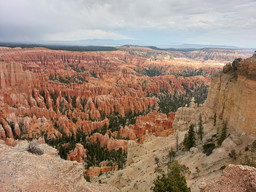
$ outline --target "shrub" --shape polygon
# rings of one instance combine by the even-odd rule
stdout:
[[[169,152],[170,163],[173,159],[174,157],[175,159],[176,152],[174,151],[173,150],[172,148]]]
[[[158,157],[155,157],[155,162],[158,166],[159,165],[159,161],[160,161]]]
[[[92,182],[90,181],[90,177],[89,174],[86,172],[85,172],[84,177],[87,182]]]
[[[230,154],[229,152],[229,157],[235,160],[236,160],[237,156],[236,152],[233,148],[233,150],[231,150]]]
[[[250,167],[255,167],[256,169],[256,165],[255,156],[254,158],[251,154],[251,156],[245,155],[243,159],[241,161],[242,166],[243,165],[252,166]]]
[[[206,143],[208,144],[204,144],[203,147],[203,153],[205,153],[208,157],[216,147],[214,143]]]
[[[167,192],[165,191],[172,192],[180,192],[180,191],[184,192],[188,192],[192,191],[187,187],[187,183],[184,175],[187,173],[190,173],[188,168],[186,166],[182,165],[179,164],[178,161],[175,160],[168,164],[168,166],[167,173],[163,173],[157,177],[157,179],[153,181],[154,186],[151,189],[155,192]]]
[[[256,139],[252,144],[252,150],[255,150],[256,148]]]
[[[27,148],[27,151],[33,154],[40,155],[44,154],[44,151],[38,147],[38,144],[34,143],[30,143]]]
[[[224,165],[220,167],[220,170],[224,170],[226,167],[226,165]]]

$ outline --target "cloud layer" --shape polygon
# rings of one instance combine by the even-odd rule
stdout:
[[[231,0],[233,1],[220,0],[157,0],[71,0],[0,0],[0,41],[45,41],[60,40],[64,41],[86,39],[134,39],[151,44],[199,43],[204,44],[223,44],[247,47],[256,47],[256,0]]]

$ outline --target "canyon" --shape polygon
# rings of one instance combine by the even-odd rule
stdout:
[[[45,164],[39,165],[40,173],[45,179],[55,180],[55,174],[47,173],[47,168],[54,172],[54,166],[58,167],[57,171],[62,177],[55,183],[51,183],[46,191],[57,190],[75,191],[79,190],[96,191],[149,191],[157,175],[154,171],[156,167],[166,168],[169,161],[169,152],[175,150],[179,146],[175,159],[184,164],[191,170],[192,174],[186,177],[188,184],[193,191],[208,191],[212,188],[211,179],[222,175],[222,166],[227,166],[231,163],[240,164],[239,160],[234,161],[228,155],[234,148],[237,154],[241,153],[252,144],[255,136],[256,117],[253,109],[256,107],[255,97],[256,55],[246,59],[249,55],[246,51],[236,50],[205,49],[193,51],[159,50],[147,47],[123,46],[114,51],[75,52],[42,48],[0,48],[0,131],[1,147],[0,156],[1,162],[10,162],[10,158],[21,157],[22,170],[27,169],[28,165],[27,157],[34,167],[35,162],[42,158],[52,163],[51,167],[45,168]],[[197,131],[200,117],[204,127],[204,137],[202,141],[196,141],[198,146],[188,151],[184,151],[182,144],[185,135],[190,125],[194,124]],[[210,156],[206,155],[203,151],[203,145],[215,142],[223,123],[227,125],[229,134],[220,146],[215,148]],[[26,148],[29,143],[24,140],[41,143],[37,146],[47,152],[41,156],[27,153]],[[1,171],[1,178],[9,174],[4,180],[0,179],[5,191],[12,190],[7,184],[16,162],[12,162],[7,171]],[[16,189],[29,190],[29,183],[36,181],[28,179],[28,185],[15,184],[15,178],[10,181]],[[224,176],[230,176],[228,172],[238,168],[231,166],[220,179],[225,180]],[[64,178],[70,171],[75,173],[76,177],[71,174],[64,182]],[[76,185],[72,186],[64,183],[75,181]],[[60,171],[61,166],[67,166],[66,170]],[[155,158],[159,158],[159,166],[155,162]],[[93,182],[86,182],[83,177]],[[231,62],[238,57],[242,58]],[[54,188],[55,184],[59,187]]]
[[[124,169],[114,172],[105,174],[94,180],[95,184],[99,181],[115,186],[122,191],[150,191],[152,186],[153,181],[157,178],[156,170],[160,168],[166,169],[170,158],[170,151],[176,150],[176,154],[173,158],[182,164],[187,166],[191,172],[186,178],[189,186],[193,192],[232,191],[248,191],[252,192],[256,190],[255,183],[255,166],[254,162],[255,154],[255,112],[250,106],[255,106],[255,81],[253,73],[256,65],[255,54],[251,57],[245,60],[240,59],[228,64],[223,67],[223,71],[213,76],[207,99],[203,105],[196,106],[193,98],[189,105],[178,108],[173,123],[173,127],[176,133],[164,138],[161,137],[149,136],[141,146],[131,141],[129,143],[127,165]],[[187,151],[182,147],[184,138],[191,124],[194,124],[197,131],[200,120],[200,115],[202,120],[204,129],[203,139],[196,140],[196,146]],[[220,146],[216,145],[208,155],[205,151],[205,147],[209,145],[214,145],[217,141],[225,123],[228,128],[228,134]],[[158,158],[158,163],[154,160]],[[177,145],[178,143],[179,149],[177,150]]]
[[[43,48],[30,48],[26,49],[16,48],[1,48],[0,53],[1,66],[0,83],[1,93],[0,136],[3,140],[18,139],[30,139],[43,137],[46,143],[53,145],[55,140],[65,137],[73,139],[78,133],[90,136],[90,141],[95,143],[99,140],[101,148],[107,146],[108,150],[119,149],[127,150],[127,142],[123,139],[131,139],[141,143],[143,142],[147,130],[149,134],[153,134],[157,136],[167,136],[173,132],[172,123],[177,107],[189,102],[190,95],[195,96],[197,102],[202,102],[206,96],[206,92],[210,82],[209,76],[220,69],[220,65],[204,65],[203,61],[197,62],[187,59],[175,59],[171,57],[167,60],[158,59],[152,60],[141,56],[129,54],[125,51],[97,52],[83,52],[55,51]],[[74,150],[75,144],[69,147],[66,144],[66,150]],[[200,67],[201,76],[193,73]],[[165,105],[171,105],[173,109],[167,109]],[[171,99],[180,101],[174,103]],[[190,65],[190,70],[186,67]],[[60,151],[60,146],[56,146]]]

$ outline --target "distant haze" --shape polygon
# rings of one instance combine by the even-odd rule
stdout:
[[[61,0],[0,0],[0,42],[17,42],[70,44],[74,43],[80,45],[99,44],[129,44],[153,45],[167,47],[171,45],[188,44],[223,45],[252,48],[256,46],[256,0],[234,0],[230,1],[222,0],[157,0]]]

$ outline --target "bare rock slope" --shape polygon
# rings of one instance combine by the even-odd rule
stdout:
[[[14,147],[9,147],[4,144],[0,144],[0,191],[10,192],[13,191],[26,191],[33,192],[42,191],[46,192],[57,191],[67,192],[69,191],[98,192],[102,191],[107,192],[114,192],[118,191],[117,189],[108,185],[101,185],[88,183],[83,177],[83,165],[74,161],[67,161],[62,159],[57,155],[57,151],[53,148],[45,144],[39,145],[37,146],[45,153],[41,155],[37,155],[27,151],[28,142],[21,142]]]

